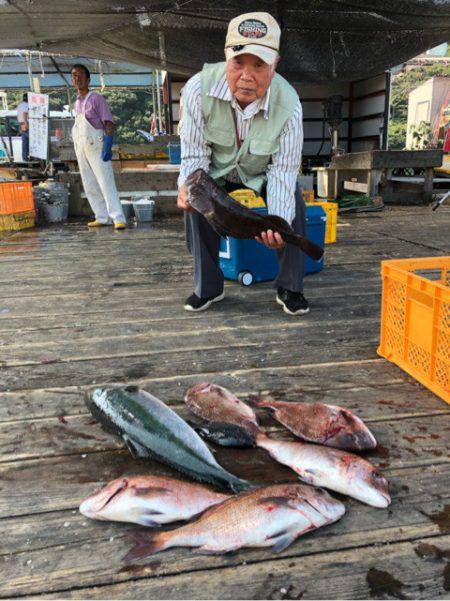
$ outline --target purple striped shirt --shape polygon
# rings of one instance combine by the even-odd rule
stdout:
[[[87,120],[95,129],[104,130],[106,121],[113,122],[113,118],[109,107],[104,97],[100,94],[96,92],[92,92],[87,100],[85,115]],[[77,115],[82,112],[85,99],[85,97],[78,96],[75,105],[75,111]]]

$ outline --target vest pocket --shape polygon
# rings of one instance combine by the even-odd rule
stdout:
[[[205,126],[204,136],[212,151],[212,159],[214,164],[219,168],[225,167],[233,155],[233,147],[235,140],[233,131],[224,130],[213,127],[209,127]]]
[[[256,175],[264,174],[273,154],[279,150],[279,145],[278,140],[271,140],[251,139],[248,152],[245,157],[245,167],[249,174]]]

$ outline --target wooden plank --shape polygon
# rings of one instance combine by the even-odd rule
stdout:
[[[1,364],[6,367],[15,365],[47,362],[55,360],[60,361],[78,360],[87,357],[133,356],[138,345],[140,355],[159,351],[163,348],[167,351],[188,351],[199,347],[216,348],[215,336],[220,336],[224,345],[245,346],[260,346],[268,336],[261,318],[269,318],[276,312],[275,323],[279,323],[282,330],[284,343],[293,347],[296,339],[300,333],[308,333],[310,337],[314,338],[321,334],[326,336],[326,332],[345,333],[352,324],[359,330],[366,325],[368,334],[373,335],[379,329],[373,326],[373,316],[378,315],[378,303],[356,306],[352,318],[338,321],[335,317],[326,315],[323,319],[285,322],[285,318],[275,304],[269,306],[265,303],[259,315],[250,313],[246,316],[240,313],[230,319],[221,312],[219,318],[206,324],[184,318],[179,320],[175,314],[174,320],[178,325],[178,332],[170,327],[167,321],[143,324],[140,328],[117,324],[113,332],[107,331],[102,327],[82,325],[78,333],[73,329],[67,337],[58,330],[45,341],[41,340],[43,332],[31,333],[20,333],[15,342],[2,335],[2,357]],[[232,306],[227,311],[232,311]]]
[[[344,182],[343,186],[345,190],[348,190],[367,194],[368,192],[368,184],[366,183],[357,182],[349,181],[344,181]]]
[[[306,335],[300,349],[297,341],[288,346],[275,341],[268,343],[264,341],[247,344],[244,342],[224,348],[220,341],[211,341],[207,348],[192,346],[183,349],[179,348],[174,352],[161,349],[143,353],[138,351],[123,356],[120,352],[112,357],[110,352],[102,356],[71,357],[70,362],[61,362],[56,358],[44,359],[39,363],[28,363],[34,367],[31,371],[25,363],[2,368],[2,377],[0,381],[0,391],[18,390],[35,388],[98,384],[104,382],[125,382],[134,381],[151,376],[158,377],[177,374],[181,375],[213,373],[217,371],[233,371],[245,365],[247,369],[263,366],[275,367],[290,364],[325,362],[335,359],[334,345],[339,341],[339,358],[343,361],[357,357],[364,359],[374,358],[379,335],[367,332],[367,323],[360,327],[338,332],[329,338],[330,346],[324,347],[321,339],[314,334]],[[258,353],[256,348],[259,343]]]
[[[159,559],[154,559],[134,570],[134,580],[132,586],[126,583],[89,589],[83,588],[54,595],[46,595],[46,598],[84,598],[107,599],[115,598],[132,599],[144,598],[197,599],[329,599],[331,590],[333,599],[391,598],[408,599],[448,598],[448,549],[449,537],[442,536],[434,538],[421,538],[408,542],[355,549],[303,558],[299,561],[288,559],[267,561],[249,565],[245,560],[241,565],[226,569],[201,571],[194,574],[172,575],[163,579],[154,578],[153,573]]]
[[[124,286],[102,290],[91,295],[67,295],[55,296],[55,307],[50,311],[45,312],[45,306],[37,306],[35,297],[30,298],[14,299],[14,305],[8,302],[1,310],[5,311],[0,315],[0,340],[4,345],[19,338],[25,342],[31,342],[40,334],[42,340],[51,340],[53,330],[70,330],[75,334],[83,329],[104,328],[113,322],[116,328],[127,325],[133,328],[148,328],[162,322],[180,323],[189,322],[210,327],[223,318],[223,313],[218,311],[210,312],[208,316],[189,313],[181,310],[181,301],[188,293],[188,284],[182,290],[183,282],[179,282],[178,288],[167,287],[158,291],[152,287]],[[256,289],[250,293],[226,285],[225,291],[227,302],[239,303],[239,309],[232,314],[228,314],[227,322],[245,323],[247,314],[243,305],[250,301],[252,306],[258,305],[262,312],[272,312],[272,290],[266,287]],[[345,297],[348,302],[357,294],[360,300],[367,299],[372,303],[378,296],[381,290],[379,282],[373,285],[367,284],[353,287],[352,292]],[[314,311],[319,314],[328,309],[323,289],[314,288],[305,293]],[[341,297],[342,288],[326,288],[326,295],[331,295],[335,298]],[[161,314],[158,305],[166,300],[165,313]],[[124,313],[123,306],[131,304],[132,309]],[[313,322],[309,319],[304,319],[305,326]]]
[[[392,150],[373,150],[333,156],[332,167],[340,169],[383,169],[387,168],[392,169],[402,167],[439,167],[442,163],[442,150],[435,149],[431,150],[410,151]]]
[[[67,477],[58,483],[52,483],[46,495],[43,484],[40,488],[37,480],[31,480],[28,489],[37,500],[31,513],[23,513],[27,507],[19,500],[17,505],[10,503],[10,514],[2,516],[2,550],[17,553],[44,549],[51,546],[79,543],[81,537],[86,541],[105,540],[111,537],[125,538],[130,531],[138,529],[135,525],[102,522],[88,519],[77,511],[79,503],[104,482],[98,480],[90,482],[88,478],[92,471],[84,472],[81,464],[78,476],[86,475],[85,481],[74,482],[73,465],[71,481]],[[325,531],[334,537],[337,533],[355,538],[356,533],[374,530],[374,518],[385,538],[387,530],[391,529],[390,536],[400,528],[404,529],[403,539],[407,538],[412,526],[419,526],[423,535],[439,534],[439,527],[428,517],[440,512],[448,502],[450,483],[450,464],[435,465],[431,471],[416,467],[398,470],[387,470],[393,503],[388,511],[378,511],[349,498],[345,499],[347,514],[344,521]],[[114,465],[114,470],[121,476],[130,471],[122,461],[120,466]],[[138,466],[136,470],[145,474],[145,466]],[[340,548],[349,545],[347,540],[339,543]],[[317,549],[309,550],[313,552],[322,550],[317,540]],[[25,492],[25,487],[18,482],[19,490]],[[376,542],[376,533],[372,531],[371,538]],[[7,499],[11,485],[3,495]],[[13,493],[11,500],[18,498],[18,493]],[[63,466],[67,460],[62,459]]]
[[[58,418],[44,418],[37,420],[10,421],[0,425],[0,463],[10,461],[42,457],[82,454],[89,452],[107,451],[126,447],[118,438],[104,432],[98,423],[93,423],[92,416],[87,412],[79,416],[65,416],[62,420]],[[450,413],[444,405],[437,415],[421,416],[419,420],[409,419],[386,421],[379,422],[374,419],[369,422],[380,449],[367,453],[367,457],[382,458],[382,467],[393,466],[407,466],[419,463],[424,465],[449,461],[448,435],[445,431],[446,425],[450,430]],[[233,466],[229,462],[230,453],[218,448],[217,457],[233,471]],[[178,413],[185,419],[189,419],[191,415],[180,399],[175,406]],[[242,454],[251,466],[256,460],[251,449]],[[275,428],[281,431],[282,437],[291,438],[279,424],[274,423]],[[359,412],[365,417],[364,409]]]
[[[447,408],[436,396],[416,384],[407,374],[381,359],[364,361],[352,361],[332,364],[324,363],[284,366],[273,368],[267,367],[240,369],[230,373],[218,370],[208,378],[232,390],[241,398],[246,399],[251,394],[257,393],[279,399],[304,400],[344,403],[351,409],[358,412],[362,404],[366,416],[376,416],[402,414],[435,412]],[[45,417],[57,417],[61,415],[79,415],[86,412],[83,397],[84,391],[89,387],[79,386],[59,388],[49,388],[3,393],[0,405],[0,422],[24,419],[30,420]],[[171,376],[153,377],[140,380],[140,385],[171,404],[180,399],[182,392],[202,379],[208,379],[207,374],[187,374],[183,376],[175,374]]]
[[[388,571],[407,585],[397,594],[413,597],[416,573],[422,577],[425,598],[433,596],[445,567],[438,558],[427,563],[439,572],[409,572],[403,551],[392,555],[391,566],[366,562],[367,552],[382,562],[385,549],[399,549],[424,536],[437,541],[447,515],[450,468],[447,445],[450,408],[396,367],[378,358],[379,263],[382,258],[448,253],[449,210],[437,216],[424,207],[415,212],[397,209],[378,215],[348,217],[338,244],[327,248],[326,270],[306,280],[306,295],[311,300],[312,314],[301,320],[290,320],[275,306],[270,285],[246,289],[227,283],[227,301],[207,314],[191,316],[181,310],[180,303],[191,290],[192,261],[185,251],[180,219],[156,223],[152,228],[128,230],[121,237],[110,230],[90,233],[82,222],[23,233],[0,239],[0,351],[17,364],[1,370],[0,437],[0,513],[2,527],[0,596],[49,594],[53,590],[76,596],[102,596],[166,597],[169,585],[196,599],[219,584],[222,597],[240,596],[240,569],[251,569],[241,593],[253,598],[259,592],[257,571],[279,574],[271,568],[290,561],[281,572],[286,592],[269,588],[273,598],[301,595],[292,579],[305,571],[323,588],[307,588],[304,597],[329,591],[329,581],[339,595],[377,596],[374,589],[363,589],[369,568]],[[134,527],[88,521],[75,511],[79,501],[101,483],[131,472],[176,474],[162,464],[134,460],[115,440],[92,423],[81,398],[86,388],[102,382],[136,382],[180,410],[184,389],[200,380],[213,379],[247,398],[254,393],[281,399],[318,400],[347,406],[367,420],[380,442],[379,449],[368,456],[388,476],[394,504],[385,512],[346,499],[348,513],[340,523],[306,537],[277,557],[266,551],[249,550],[232,557],[200,558],[181,548],[136,565],[126,567],[119,560],[130,544],[125,534]],[[263,450],[216,450],[223,467],[259,482],[295,479],[295,473],[271,460]],[[286,435],[266,413],[259,413],[262,424],[275,436]],[[351,563],[334,570],[346,552],[345,561],[367,568],[361,582]],[[45,363],[56,358],[61,363]]]
[[[301,573],[309,572],[304,567],[309,557],[316,562],[332,558],[339,549],[345,558],[349,552],[351,559],[343,561],[351,571],[364,564],[365,553],[370,552],[379,562],[398,541],[408,541],[432,536],[439,547],[443,542],[439,535],[445,525],[440,516],[445,515],[444,504],[448,503],[449,465],[436,467],[436,472],[431,475],[422,470],[403,470],[391,475],[395,493],[391,510],[377,510],[351,500],[346,500],[347,513],[341,521],[304,537],[276,557],[268,550],[247,549],[230,556],[198,556],[185,549],[170,550],[145,561],[140,569],[136,564],[125,566],[120,559],[129,548],[131,543],[127,536],[132,526],[90,521],[68,511],[6,521],[5,533],[6,551],[12,552],[14,544],[18,552],[1,556],[5,576],[0,585],[1,596],[38,594],[43,592],[69,590],[73,587],[101,585],[133,579],[133,589],[142,577],[155,578],[164,575],[163,583],[167,587],[167,577],[184,574],[200,592],[201,582],[198,571],[207,569],[210,578],[212,569],[222,576],[220,589],[224,595],[236,593],[235,584],[242,565],[263,566],[266,573],[271,564],[289,559],[302,568]],[[233,568],[233,577],[224,579],[222,570]],[[349,590],[349,572],[343,575],[343,586]],[[30,530],[38,536],[28,544]],[[324,566],[320,571],[323,575],[329,572]],[[440,569],[441,574],[446,564],[441,564]],[[291,575],[298,570],[290,570]]]
[[[434,598],[448,598],[445,592],[448,588],[446,581],[446,537],[441,537],[436,540],[425,539],[388,548],[385,559],[377,557],[375,549],[364,549],[361,555],[349,552],[335,553],[321,557],[316,565],[311,557],[300,562],[292,561],[273,562],[225,570],[217,570],[194,575],[172,576],[162,581],[151,577],[154,561],[133,571],[142,577],[132,586],[126,584],[78,590],[67,594],[63,593],[62,598],[76,598],[80,593],[85,598],[137,598],[232,599],[236,598],[251,599],[329,599],[329,589],[334,590],[333,598],[339,599],[366,598],[383,598],[387,594],[389,598],[414,599],[427,599],[429,593]],[[223,582],[232,579],[230,591],[224,589]],[[358,559],[356,572],[351,572],[351,564]],[[56,598],[52,594],[47,598]]]
[[[420,386],[402,371],[381,360],[328,364],[241,369],[229,373],[221,371],[210,374],[210,380],[228,388],[245,401],[254,394],[273,399],[312,402],[323,402],[345,406],[368,421],[420,415],[441,414],[450,412],[450,408],[431,392]],[[80,386],[51,389],[52,388],[2,393],[3,402],[0,406],[0,424],[6,422],[88,414],[83,399],[84,394],[90,387]],[[185,390],[207,376],[203,374],[188,374],[184,376],[140,379],[140,385],[170,405],[180,404]]]

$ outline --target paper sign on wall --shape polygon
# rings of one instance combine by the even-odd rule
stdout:
[[[29,127],[29,152],[30,156],[46,160],[48,156],[48,127],[49,105],[49,95],[30,92],[28,94],[28,111]]]

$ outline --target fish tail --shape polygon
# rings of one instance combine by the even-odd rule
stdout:
[[[313,259],[313,260],[318,261],[323,257],[324,249],[308,239],[298,234],[292,233],[291,232],[287,233],[282,232],[282,237],[285,242],[290,243],[296,246]]]
[[[240,493],[249,490],[255,486],[255,485],[247,481],[242,479],[236,478],[237,479],[230,480],[229,483],[230,488],[236,493]]]
[[[128,562],[144,558],[159,552],[171,546],[170,542],[171,538],[171,531],[166,532],[144,533],[133,534],[133,538],[135,539],[136,543],[126,554],[121,560],[125,562]]]

